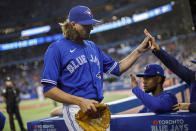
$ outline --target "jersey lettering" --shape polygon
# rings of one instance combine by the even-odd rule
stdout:
[[[82,55],[78,57],[77,56],[76,61],[73,61],[73,60],[68,64],[66,68],[67,68],[67,71],[68,69],[71,74],[78,68],[80,67],[78,66],[81,66],[86,63],[87,63],[87,59],[86,59],[85,55]],[[92,55],[91,54],[90,62],[96,63],[100,70],[100,63],[97,57]]]
[[[96,63],[100,70],[100,63],[97,57],[92,55],[91,53],[91,57],[90,61]]]
[[[73,61],[71,61],[71,63],[74,67],[76,70],[79,66],[80,65],[76,65],[78,64]]]
[[[85,55],[82,55],[81,57],[84,63],[88,63],[87,62]]]
[[[80,68],[78,67],[86,63],[87,63],[86,57],[83,55],[82,55],[78,57],[77,56],[76,61],[73,61],[73,60],[68,64],[66,68],[67,68],[67,71],[68,69],[71,74],[78,68]]]
[[[67,71],[68,69],[70,73],[73,73],[74,71],[74,67],[70,64],[68,64],[66,68],[67,68]]]

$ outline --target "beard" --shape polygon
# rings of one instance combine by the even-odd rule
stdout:
[[[65,37],[74,41],[80,39],[80,35],[79,32],[75,31],[77,30],[70,29],[72,30],[68,30],[66,33],[66,34],[67,37]]]
[[[154,87],[152,87],[144,89],[145,93],[150,93],[155,91],[156,87],[155,85]]]
[[[89,33],[80,34],[82,33],[80,33],[76,30],[72,30],[68,31],[68,38],[74,41],[87,40],[91,37],[90,36]]]
[[[84,32],[80,33],[79,31],[76,31],[78,35],[77,41],[78,39],[81,40],[88,40],[90,37],[90,33],[85,32],[84,34]]]

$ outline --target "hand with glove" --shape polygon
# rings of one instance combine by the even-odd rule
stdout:
[[[84,113],[83,114],[82,110],[78,110],[80,111],[76,114],[75,118],[77,122],[84,130],[85,131],[107,131],[105,130],[109,127],[111,116],[111,114],[109,109],[107,105],[106,104],[102,104],[96,103],[94,104],[97,110],[96,112],[90,111],[88,111]]]

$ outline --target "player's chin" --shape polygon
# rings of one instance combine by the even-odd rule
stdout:
[[[148,88],[144,87],[144,91],[147,93],[150,93],[150,90]]]
[[[90,35],[86,35],[82,38],[85,40],[86,40],[90,39]]]

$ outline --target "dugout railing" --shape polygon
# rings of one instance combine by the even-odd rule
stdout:
[[[118,130],[125,131],[195,131],[196,129],[196,123],[195,125],[196,117],[196,113],[189,113],[188,111],[184,112],[176,112],[161,114],[150,113],[130,114],[126,114],[120,115],[115,113],[118,113],[141,105],[141,103],[136,97],[132,96],[127,98],[122,99],[112,102],[107,103],[112,113],[111,117],[110,128],[111,131],[120,131]],[[63,119],[63,118],[62,114],[61,116],[50,117],[39,120],[28,122],[27,125],[29,131],[68,131]],[[185,97],[185,89],[189,87],[187,84],[181,84],[173,86],[164,89],[175,94],[179,93],[183,94],[180,96]],[[183,101],[186,98],[182,98]]]
[[[112,114],[118,113],[132,108],[142,105],[141,101],[139,99],[138,100],[136,96],[132,96],[125,98],[111,102],[105,103],[109,105],[110,110]],[[165,91],[168,91],[174,94],[181,93],[182,101],[183,102],[187,101],[186,100],[186,98],[185,89],[189,87],[187,84],[183,83],[184,84],[180,84],[164,88]]]

